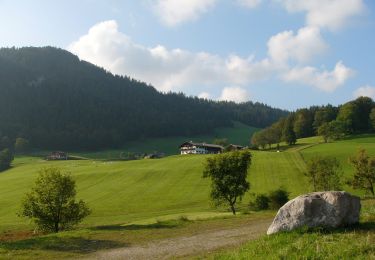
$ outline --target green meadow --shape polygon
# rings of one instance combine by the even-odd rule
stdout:
[[[16,157],[12,168],[0,174],[0,234],[0,256],[3,245],[1,237],[10,234],[34,229],[31,222],[17,216],[21,201],[27,191],[29,191],[40,169],[44,167],[58,167],[65,171],[71,172],[77,184],[77,198],[86,201],[93,213],[82,222],[76,231],[70,231],[57,235],[50,235],[45,237],[46,241],[50,239],[59,241],[66,236],[97,238],[103,236],[107,238],[113,236],[113,232],[119,235],[119,231],[108,229],[101,231],[100,227],[121,227],[131,225],[151,225],[162,222],[170,223],[177,220],[183,216],[193,220],[223,218],[219,224],[224,225],[234,222],[233,218],[225,219],[230,215],[225,208],[216,209],[211,206],[209,198],[210,182],[202,177],[204,163],[208,155],[176,155],[158,159],[147,159],[131,161],[85,160],[48,162],[36,157]],[[354,154],[361,147],[367,149],[370,155],[375,155],[375,136],[366,135],[326,144],[320,142],[320,138],[300,139],[298,145],[292,148],[284,148],[281,152],[271,151],[252,151],[253,156],[248,178],[251,185],[250,190],[239,205],[240,211],[247,212],[247,206],[253,194],[266,193],[282,186],[289,191],[291,198],[312,190],[304,174],[306,167],[305,161],[316,155],[327,155],[336,156],[341,161],[346,178],[354,172],[348,161],[348,157]],[[43,236],[32,240],[33,245],[40,250],[42,256],[49,256],[42,247],[38,247],[38,241],[44,241]],[[16,247],[20,243],[17,239],[16,245],[10,244],[4,252],[13,252],[12,246]],[[348,186],[343,187],[357,195],[365,195],[360,191],[352,191]],[[231,258],[232,253],[221,257]],[[24,252],[31,253],[30,248]],[[94,234],[89,230],[96,229]]]
[[[215,129],[213,133],[209,135],[193,136],[195,137],[187,136],[160,138],[152,138],[136,141],[126,143],[123,148],[119,149],[94,152],[82,152],[76,153],[80,156],[93,159],[100,159],[104,160],[119,159],[121,153],[125,153],[129,152],[134,153],[148,153],[159,152],[164,153],[167,155],[174,155],[179,154],[179,146],[184,142],[189,141],[210,143],[215,139],[227,138],[229,143],[245,146],[249,146],[251,135],[260,129],[243,124],[239,122],[234,122],[232,127],[219,128]]]

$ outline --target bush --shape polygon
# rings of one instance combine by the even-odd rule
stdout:
[[[289,201],[289,193],[285,190],[282,188],[277,189],[277,190],[270,192],[269,197],[270,202],[269,203],[270,208],[276,210],[283,206],[285,203]]]
[[[254,201],[250,202],[249,207],[254,210],[265,210],[269,209],[269,206],[270,200],[267,196],[263,194],[260,194],[256,196]]]
[[[90,214],[90,210],[85,203],[81,200],[77,202],[75,199],[76,191],[75,186],[75,182],[69,174],[63,173],[58,168],[44,168],[40,173],[31,192],[28,193],[23,201],[20,216],[28,217],[33,220],[40,230],[56,232],[69,229],[83,220],[86,216]]]

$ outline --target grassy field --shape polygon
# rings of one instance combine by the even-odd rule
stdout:
[[[94,159],[117,159],[120,157],[120,153],[124,152],[141,153],[163,152],[167,155],[174,155],[179,154],[179,147],[183,142],[187,141],[204,142],[209,143],[213,141],[214,139],[227,138],[229,143],[247,146],[249,145],[252,134],[260,129],[252,127],[238,122],[234,122],[233,127],[221,128],[215,129],[213,134],[209,135],[195,136],[194,137],[186,136],[163,138],[158,138],[146,139],[141,141],[129,142],[121,149],[93,152],[82,152],[76,153],[77,155]]]
[[[291,232],[285,232],[263,237],[255,241],[250,242],[238,249],[231,250],[204,256],[205,259],[278,259],[375,259],[375,199],[362,201],[362,209],[361,222],[358,226],[333,230],[325,230],[321,229],[309,230],[303,229]]]
[[[106,240],[111,232],[111,227],[121,230],[123,226],[134,225],[153,225],[162,221],[167,222],[174,221],[183,215],[191,219],[203,219],[227,216],[228,212],[224,209],[216,209],[211,207],[209,199],[209,181],[202,178],[203,164],[207,157],[203,155],[196,155],[184,156],[176,155],[157,160],[115,161],[88,160],[48,162],[35,157],[17,157],[12,168],[0,174],[0,241],[9,238],[22,244],[22,238],[29,236],[33,226],[28,221],[17,216],[21,201],[24,195],[31,187],[37,175],[39,169],[43,167],[55,166],[71,173],[77,183],[78,198],[86,201],[92,210],[92,214],[82,223],[79,230],[64,233],[57,236],[44,236],[32,240],[33,248],[38,248],[45,253],[38,243],[47,243],[50,239],[58,241],[65,236],[79,240],[78,238]],[[346,176],[352,175],[352,168],[347,162],[347,158],[356,152],[359,147],[366,148],[371,155],[375,155],[375,136],[361,136],[354,138],[326,144],[319,143],[319,138],[302,139],[294,148],[283,148],[283,152],[267,151],[252,151],[253,157],[252,165],[249,170],[250,191],[239,205],[241,211],[245,211],[251,197],[251,193],[263,193],[282,187],[286,188],[290,193],[290,198],[312,190],[304,174],[306,168],[305,161],[317,154],[322,155],[332,155],[338,157],[342,163]],[[0,247],[0,257],[3,250],[8,253],[12,251],[11,245],[2,243]],[[362,191],[354,191],[355,194],[363,195]],[[104,231],[99,228],[104,226],[109,228]],[[105,242],[101,248],[107,247]],[[370,216],[374,213],[370,210]],[[27,249],[29,253],[34,251]],[[348,187],[344,188],[351,191]]]

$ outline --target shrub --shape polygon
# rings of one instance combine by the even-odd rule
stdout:
[[[260,194],[256,196],[254,201],[250,202],[249,207],[254,210],[265,210],[269,209],[269,207],[270,199],[264,194]]]
[[[276,210],[283,206],[285,203],[289,201],[289,194],[285,189],[281,188],[277,189],[277,190],[270,192],[269,197],[269,201],[270,199],[269,205],[271,209],[276,209]]]
[[[28,193],[22,203],[22,208],[20,214],[22,216],[30,218],[33,220],[40,230],[56,232],[69,229],[83,220],[86,216],[90,214],[90,210],[85,203],[81,200],[77,202],[75,199],[76,191],[75,186],[75,182],[69,174],[63,173],[58,168],[44,168],[40,173],[31,192]]]

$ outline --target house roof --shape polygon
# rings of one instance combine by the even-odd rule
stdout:
[[[222,146],[213,144],[201,143],[196,143],[191,141],[189,142],[184,142],[184,143],[180,145],[180,149],[183,146],[187,145],[194,146],[203,147],[219,149],[223,150],[225,148]]]

